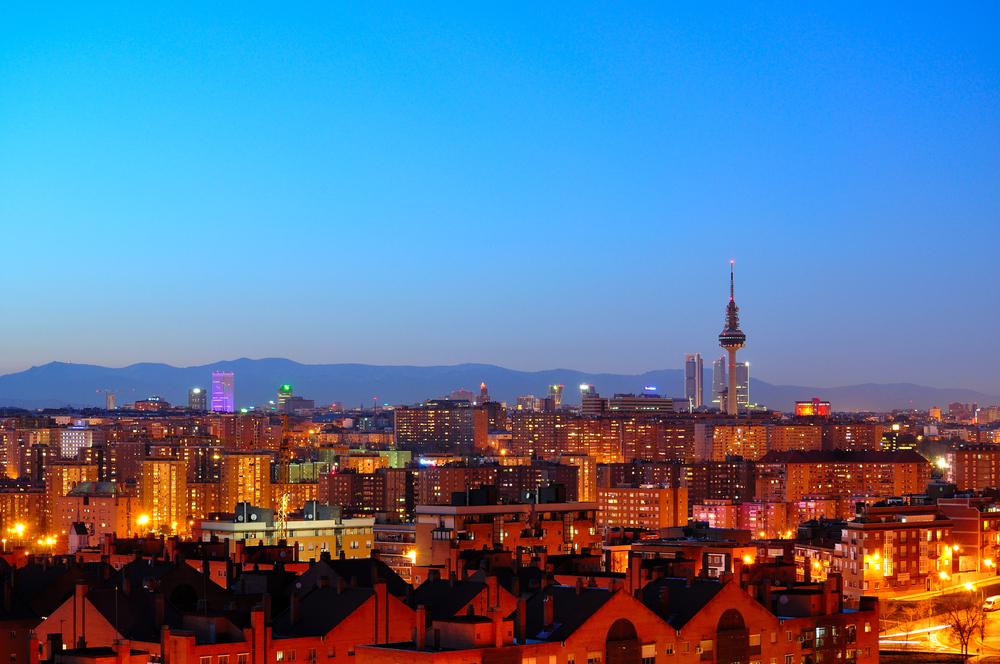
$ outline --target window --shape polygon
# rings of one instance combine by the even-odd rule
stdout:
[[[670,643],[665,645],[665,654],[668,655],[673,655],[674,653],[674,644]]]
[[[870,656],[871,654],[871,650],[870,646],[866,647],[865,648],[865,656]]]
[[[784,663],[787,664],[792,664],[793,660],[793,655],[791,654],[786,654],[784,657]]]
[[[599,650],[595,652],[588,652],[588,664],[601,664],[602,660],[602,654]]]
[[[786,642],[791,642],[793,639],[793,635],[792,631],[786,631]]]
[[[521,660],[522,664],[536,664],[536,658],[532,657],[528,657],[530,658],[522,658]]]
[[[237,664],[248,664],[249,657],[249,653],[239,653],[237,656]]]
[[[226,655],[219,655],[218,658],[218,664],[228,664],[229,659],[229,655],[225,654]]]
[[[772,632],[771,635],[770,641],[772,644],[777,642],[777,632]],[[776,664],[773,661],[772,664]]]
[[[682,653],[687,655],[690,651],[690,646],[689,642],[686,641],[682,643]]]
[[[287,661],[295,661],[296,657],[296,651],[294,650],[290,650],[287,657]]]
[[[284,661],[284,651],[277,651],[276,654],[276,661],[280,662]]]
[[[866,621],[864,629],[865,633],[870,633],[871,631],[871,623]]]
[[[749,641],[748,646],[761,646],[761,634],[749,634]]]
[[[225,577],[225,569],[220,569],[218,570],[217,571],[217,576],[221,578],[224,577]]]
[[[567,664],[575,664],[575,653],[570,653],[568,654],[567,655]]]
[[[308,654],[309,660],[314,661],[317,659],[317,652],[316,648],[311,648],[308,650]]]
[[[212,657],[210,656],[203,656],[199,657],[199,663],[202,664],[211,664],[211,661]]]
[[[335,657],[335,647],[330,646],[332,647],[328,647],[327,654],[327,658],[331,658]]]
[[[350,542],[350,549],[359,549],[359,542],[356,540],[354,540]]]
[[[654,643],[647,645],[643,645],[641,653],[641,664],[655,664],[656,647]]]

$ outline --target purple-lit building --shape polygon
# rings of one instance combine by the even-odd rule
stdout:
[[[214,412],[223,412],[230,413],[234,412],[234,374],[230,372],[213,372],[212,377],[212,386],[211,409]]]

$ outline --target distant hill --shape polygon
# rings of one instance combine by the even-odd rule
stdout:
[[[427,367],[348,364],[307,365],[276,358],[253,360],[244,358],[202,366],[181,368],[163,364],[143,363],[117,368],[55,362],[0,377],[0,406],[34,408],[69,406],[103,407],[105,390],[135,390],[117,395],[119,405],[157,395],[176,405],[186,405],[188,388],[210,388],[212,371],[230,371],[235,373],[235,395],[238,406],[261,404],[275,399],[278,385],[290,382],[296,395],[316,400],[317,405],[339,402],[348,407],[370,406],[376,396],[379,404],[412,404],[462,388],[478,392],[480,383],[485,382],[492,398],[513,403],[518,395],[545,396],[549,384],[565,384],[564,403],[579,404],[579,384],[593,384],[603,397],[625,392],[639,393],[647,386],[657,386],[657,392],[665,396],[683,395],[683,371],[679,369],[657,370],[638,375],[594,374],[565,369],[525,372],[484,364]],[[777,410],[791,410],[795,401],[817,397],[831,402],[835,410],[890,410],[896,408],[947,407],[948,402],[976,402],[986,405],[1000,404],[1000,398],[962,389],[940,389],[909,384],[869,384],[832,388],[773,385],[751,378],[751,400]],[[705,371],[705,386],[711,386],[711,371]]]

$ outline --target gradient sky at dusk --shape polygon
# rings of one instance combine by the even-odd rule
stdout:
[[[730,4],[514,5],[483,7],[372,3],[360,9],[327,5],[98,6],[9,5],[0,24],[0,222],[3,232],[0,373],[57,360],[118,366],[148,360],[184,366],[240,357],[284,357],[307,363],[434,364],[481,362],[527,370],[561,367],[623,373],[681,367],[684,352],[716,357],[728,293],[728,262],[735,258],[738,302],[753,375],[769,382],[820,386],[903,381],[1000,393],[1000,296],[1000,4],[833,4],[822,14],[796,3],[739,8]]]

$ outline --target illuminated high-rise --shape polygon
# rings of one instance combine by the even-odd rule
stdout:
[[[721,357],[713,362],[712,404],[719,409],[724,409],[723,401],[724,394],[727,388],[726,369],[726,357]]]
[[[211,409],[214,412],[221,412],[230,413],[234,412],[234,374],[231,372],[213,372],[212,377],[212,386]]]
[[[733,262],[731,260],[731,278],[730,299],[726,309],[726,319],[725,326],[719,337],[720,346],[728,352],[728,364],[727,413],[735,417],[738,413],[738,400],[736,354],[739,349],[745,346],[746,337],[739,327],[738,307],[735,305],[734,296]]]
[[[278,388],[277,399],[277,410],[282,413],[286,412],[286,403],[291,400],[294,395],[293,390],[290,384],[283,384]]]
[[[692,408],[700,408],[703,404],[703,361],[701,355],[697,354],[685,354],[685,395],[688,399]]]
[[[547,398],[552,399],[556,408],[560,406],[564,385],[549,385],[548,393]]]
[[[207,397],[206,391],[200,388],[194,388],[188,390],[188,409],[196,411],[203,411],[207,410],[206,396]]]
[[[749,362],[736,362],[736,385],[737,405],[744,408],[750,404],[749,389]]]

